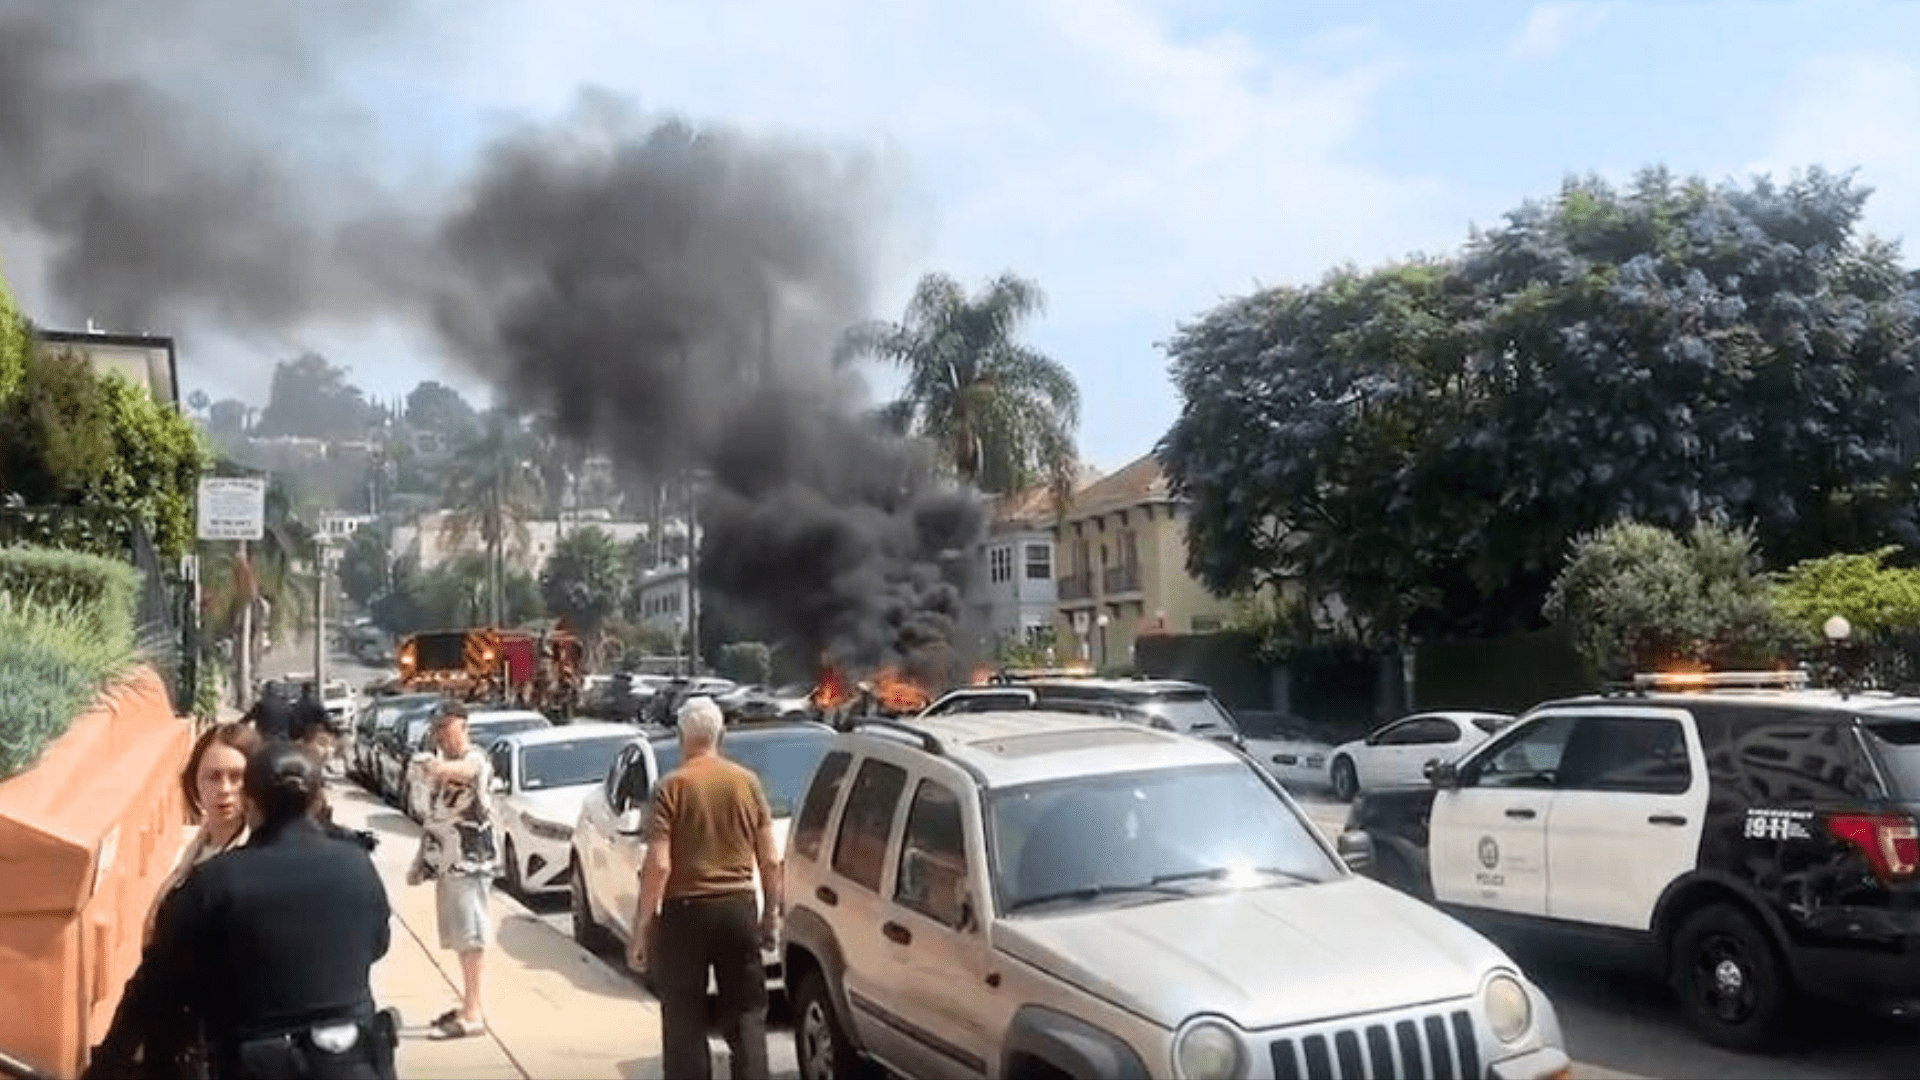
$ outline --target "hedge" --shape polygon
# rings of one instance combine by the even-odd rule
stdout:
[[[0,547],[0,593],[42,606],[63,609],[90,621],[103,642],[123,643],[130,649],[136,639],[136,609],[143,575],[130,564],[80,552],[34,547]]]
[[[0,780],[29,767],[103,691],[110,690],[144,659],[136,635],[135,604],[142,576],[132,566],[85,553],[26,547],[0,548]]]
[[[0,780],[29,768],[46,748],[105,692],[111,690],[135,670],[142,658],[129,633],[116,636],[105,628],[108,622],[84,605],[72,602],[40,603],[21,593],[0,592]]]

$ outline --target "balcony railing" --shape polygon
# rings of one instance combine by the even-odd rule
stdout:
[[[1142,586],[1142,576],[1138,564],[1110,567],[1104,570],[1102,584],[1105,595],[1140,590]]]
[[[1059,578],[1057,582],[1057,596],[1060,601],[1088,600],[1092,594],[1092,573],[1083,573]]]

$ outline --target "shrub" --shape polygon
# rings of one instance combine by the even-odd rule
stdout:
[[[0,592],[0,780],[25,770],[102,694],[122,685],[143,659],[130,634],[110,630],[92,604],[69,599],[42,602],[30,594],[10,591]]]
[[[766,644],[758,642],[735,642],[722,645],[716,655],[714,665],[716,673],[740,683],[765,685],[772,679],[772,652]]]
[[[0,594],[41,607],[71,611],[74,617],[85,620],[103,642],[131,649],[136,637],[136,604],[143,576],[130,564],[80,552],[30,547],[0,548]]]
[[[1636,671],[1658,670],[1675,663],[1704,664],[1711,667],[1769,666],[1779,647],[1782,631],[1767,579],[1760,572],[1752,532],[1702,522],[1684,535],[1646,524],[1624,521],[1577,538],[1566,565],[1553,584],[1543,612],[1551,623],[1568,631],[1582,657],[1604,677],[1621,677]]]

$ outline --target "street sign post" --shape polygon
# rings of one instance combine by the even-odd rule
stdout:
[[[259,478],[202,477],[199,483],[198,496],[198,538],[205,541],[235,540],[248,542],[259,541],[264,533],[264,503],[267,480]]]
[[[203,541],[237,541],[239,562],[244,566],[248,564],[248,544],[262,539],[264,534],[264,505],[267,482],[265,478],[203,477],[199,481],[197,506],[198,538]],[[236,693],[236,705],[245,708],[251,701],[253,623],[253,597],[242,605]]]

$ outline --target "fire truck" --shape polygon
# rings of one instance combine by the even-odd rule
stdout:
[[[397,653],[398,681],[403,692],[438,692],[468,703],[521,707],[541,710],[559,718],[571,717],[580,704],[584,649],[578,637],[560,625],[552,628],[515,630],[480,628],[414,634],[403,640]]]

